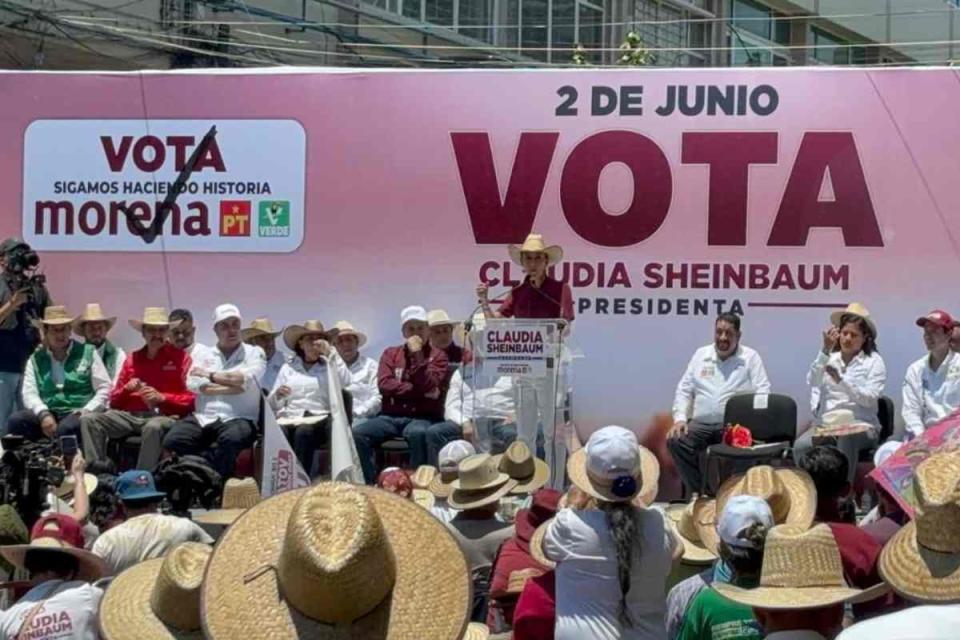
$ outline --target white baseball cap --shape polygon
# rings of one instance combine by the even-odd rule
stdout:
[[[477,452],[473,444],[465,440],[459,439],[447,443],[438,453],[438,465],[441,470],[445,468],[449,470],[455,470],[461,461],[467,457],[476,454]]]
[[[895,440],[889,440],[882,444],[876,451],[874,455],[874,466],[878,467],[902,446],[903,443]]]
[[[221,304],[215,308],[213,316],[213,321],[215,325],[222,321],[232,318],[236,318],[242,322],[242,317],[236,305],[232,304]]]
[[[421,306],[415,305],[413,306],[408,306],[401,311],[401,325],[405,325],[408,321],[418,321],[427,322],[428,318],[426,310]]]
[[[585,447],[586,451],[586,469],[588,476],[598,480],[613,481],[624,476],[636,476],[640,469],[640,454],[639,445],[635,434],[631,431],[619,426],[608,426],[600,429],[591,434]]]
[[[774,521],[772,512],[767,502],[763,499],[755,496],[745,495],[736,495],[727,501],[717,523],[717,531],[721,540],[730,546],[742,548],[756,548],[752,542],[740,535],[755,524],[760,524],[768,529],[774,526]]]

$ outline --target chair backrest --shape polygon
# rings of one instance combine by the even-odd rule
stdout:
[[[890,397],[882,396],[878,400],[878,420],[880,425],[879,444],[883,443],[892,436],[894,431],[895,409],[894,401]]]
[[[797,413],[797,404],[790,396],[774,393],[764,394],[746,393],[732,396],[726,404],[724,415],[724,424],[740,424],[750,429],[754,440],[765,442],[793,441],[796,435]],[[765,401],[757,396],[766,396]]]

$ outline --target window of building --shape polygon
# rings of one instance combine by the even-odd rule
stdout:
[[[633,30],[639,35],[646,46],[652,49],[666,48],[670,51],[655,51],[654,64],[668,66],[702,66],[706,57],[703,51],[683,50],[689,47],[702,47],[704,40],[704,32],[706,23],[697,21],[698,14],[694,14],[665,0],[635,0]],[[702,3],[693,2],[700,7]]]
[[[578,2],[577,8],[578,12],[577,26],[578,30],[578,43],[586,49],[598,49],[603,47],[603,11],[601,7],[582,2]],[[602,51],[587,51],[585,57],[595,64],[600,64],[603,60]]]
[[[736,28],[750,33],[760,38],[785,45],[790,44],[790,21],[785,19],[777,19],[778,14],[770,8],[748,0],[734,0],[731,5],[731,22]]]
[[[493,0],[459,0],[458,31],[463,35],[487,42],[492,42],[492,30],[490,26],[493,22]],[[476,25],[476,28],[471,28],[471,25]]]

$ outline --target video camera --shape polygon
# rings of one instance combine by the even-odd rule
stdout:
[[[0,498],[4,504],[12,504],[27,526],[31,527],[47,506],[46,500],[47,492],[50,486],[60,486],[64,479],[65,473],[61,459],[57,457],[58,445],[52,442],[40,443],[26,442],[22,436],[13,436],[8,435],[0,439],[5,450],[0,460]]]
[[[14,289],[26,289],[32,294],[35,289],[45,285],[46,279],[44,274],[34,273],[40,262],[38,254],[24,241],[20,240],[12,244],[4,253],[6,273],[12,277]]]

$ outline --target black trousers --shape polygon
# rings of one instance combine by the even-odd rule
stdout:
[[[31,410],[20,410],[11,415],[8,420],[8,434],[13,435],[19,435],[32,442],[37,442],[46,438],[41,427],[41,421]],[[79,445],[81,438],[81,417],[73,412],[53,416],[57,421],[56,437],[73,435],[77,437]]]
[[[202,427],[195,417],[191,416],[172,425],[163,440],[163,448],[180,455],[203,455],[225,480],[233,475],[236,459],[239,453],[252,445],[255,440],[256,432],[254,423],[250,420],[238,418],[225,421],[219,420]]]
[[[723,434],[723,424],[705,424],[690,420],[687,424],[687,433],[677,438],[671,438],[667,440],[667,446],[673,458],[680,476],[689,494],[700,492],[703,479],[703,464],[702,459],[708,446],[721,442]]]

